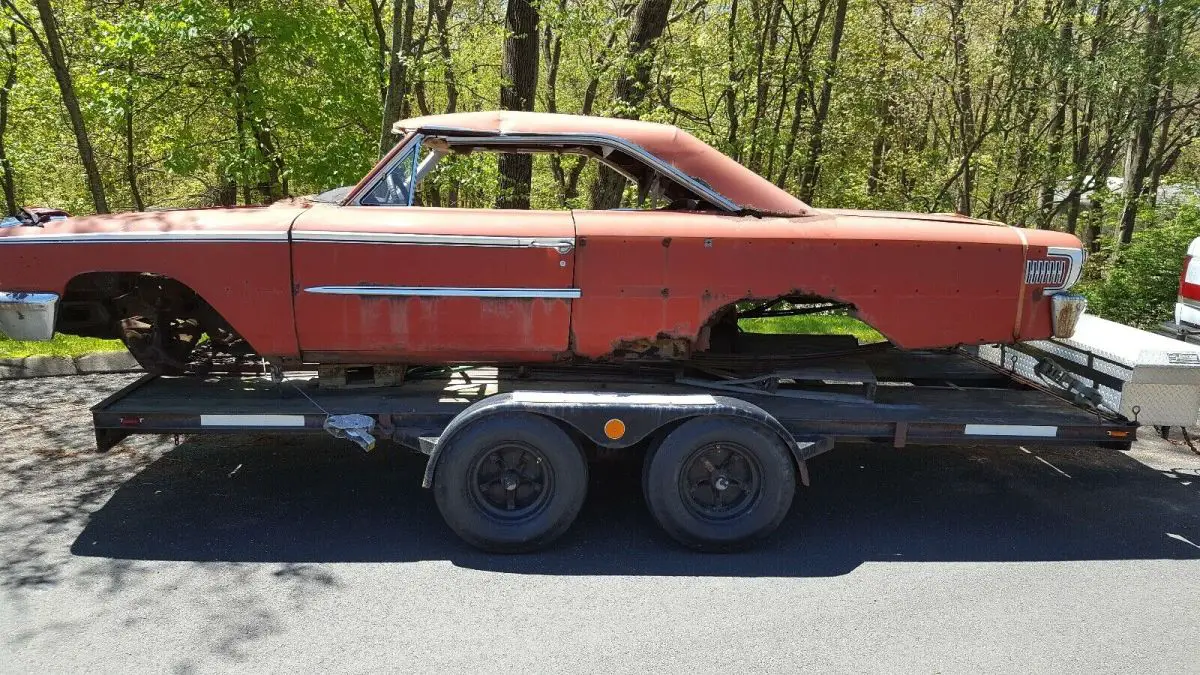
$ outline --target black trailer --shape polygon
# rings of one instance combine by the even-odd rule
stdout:
[[[378,436],[429,456],[425,477],[448,524],[468,542],[487,550],[520,551],[546,546],[570,526],[585,498],[589,458],[604,454],[637,452],[644,460],[643,485],[648,504],[658,522],[679,542],[705,550],[743,546],[773,531],[787,513],[796,485],[808,485],[807,460],[843,442],[881,442],[900,449],[908,444],[1055,443],[1127,448],[1139,424],[1104,407],[1079,378],[1028,378],[964,349],[909,353],[884,346],[858,349],[833,357],[765,365],[766,372],[735,375],[719,362],[661,366],[463,367],[409,369],[402,384],[382,387],[330,387],[311,374],[281,376],[143,377],[92,408],[98,448],[105,451],[132,434],[195,434],[261,432],[332,433],[370,449]]]

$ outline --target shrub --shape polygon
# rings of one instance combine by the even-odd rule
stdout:
[[[1129,246],[1115,248],[1115,243],[1106,243],[1103,250],[1089,263],[1096,278],[1081,284],[1078,290],[1089,298],[1089,312],[1107,319],[1142,328],[1152,327],[1172,318],[1180,273],[1189,243],[1200,234],[1200,206],[1186,205],[1179,208],[1171,220],[1155,225],[1149,225],[1136,232]]]

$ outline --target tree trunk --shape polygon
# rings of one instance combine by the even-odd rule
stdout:
[[[134,65],[131,58],[127,65],[127,84],[123,115],[124,127],[125,162],[125,172],[134,209],[139,212],[145,210],[143,199],[138,184],[134,132],[134,112],[135,100],[133,88],[133,77]]]
[[[972,92],[970,63],[967,48],[967,38],[965,21],[963,17],[964,0],[953,0],[950,6],[951,37],[953,44],[955,83],[954,92],[959,122],[959,140],[962,155],[960,159],[960,175],[961,185],[957,203],[957,212],[970,217],[972,210],[972,194],[974,187],[974,170],[972,159],[976,138],[976,124]]]
[[[740,146],[738,137],[739,125],[737,106],[737,86],[741,77],[740,71],[737,67],[737,51],[736,30],[738,11],[738,0],[731,0],[727,28],[727,79],[723,97],[725,105],[728,126],[726,144],[729,155],[736,160],[740,160]]]
[[[1153,150],[1150,156],[1150,167],[1145,192],[1151,208],[1157,206],[1158,194],[1162,176],[1169,169],[1167,165],[1170,133],[1174,116],[1172,109],[1174,102],[1174,81],[1169,81],[1165,84],[1160,109],[1166,110],[1158,124],[1158,131]]]
[[[812,30],[806,39],[801,39],[798,46],[799,56],[795,77],[797,84],[790,128],[780,162],[780,170],[775,182],[778,187],[785,189],[792,166],[794,152],[805,108],[813,98],[811,82],[805,83],[809,78],[813,49],[819,37],[830,0],[820,0],[813,23]],[[789,19],[793,36],[799,37],[794,14],[789,12]]]
[[[1122,193],[1123,204],[1120,219],[1120,244],[1130,243],[1135,227],[1138,208],[1144,193],[1154,129],[1157,124],[1159,96],[1163,73],[1164,45],[1163,28],[1160,24],[1160,0],[1150,0],[1146,5],[1146,28],[1144,44],[1146,67],[1143,92],[1138,103],[1137,119],[1127,144]]]
[[[279,152],[269,125],[264,126],[262,122],[266,115],[254,109],[249,80],[256,62],[256,51],[252,39],[244,33],[235,36],[231,41],[231,61],[233,69],[236,113],[240,149],[245,158],[243,135],[248,125],[258,151],[267,166],[267,178],[258,182],[258,189],[264,203],[271,203],[277,196],[285,196],[288,190],[283,159]],[[253,201],[250,191],[250,184],[248,180],[244,187],[245,199],[247,205]]]
[[[386,5],[386,0],[370,0],[372,24],[375,36],[375,42],[377,65],[376,75],[381,105],[386,103],[387,89],[387,80],[386,76],[389,66],[386,33],[383,21],[383,12]]]
[[[384,98],[380,142],[380,157],[389,152],[399,139],[392,131],[392,126],[403,117],[408,94],[408,65],[407,60],[410,56],[415,6],[415,0],[394,0],[392,23],[392,39],[390,53],[387,89]]]
[[[8,40],[4,47],[3,51],[7,65],[4,82],[0,90],[0,185],[2,185],[5,202],[5,215],[15,215],[17,208],[15,188],[15,177],[12,165],[7,155],[7,150],[5,142],[9,116],[10,94],[17,81],[17,56],[16,52],[17,40],[15,24],[9,28]]]
[[[635,10],[629,34],[629,56],[634,68],[618,78],[615,90],[617,116],[633,119],[640,117],[640,107],[649,93],[653,45],[665,30],[670,12],[671,0],[640,0]],[[601,166],[591,192],[591,209],[610,209],[619,207],[626,179],[607,167]]]
[[[871,161],[867,179],[867,195],[873,197],[877,196],[882,192],[884,159],[889,149],[889,137],[894,118],[893,87],[894,81],[890,74],[891,70],[888,46],[889,42],[887,35],[887,10],[881,5],[883,16],[879,38],[879,60],[876,73],[876,79],[883,89],[876,103],[876,113],[878,120],[878,125],[872,146]]]
[[[95,212],[103,214],[109,211],[103,183],[80,106],[71,74],[66,59],[61,38],[50,0],[35,0],[43,29],[49,64],[54,75],[67,111],[85,172],[88,188],[91,194]]]
[[[820,158],[823,147],[823,131],[828,115],[837,63],[847,12],[848,0],[837,0],[828,58],[823,76],[822,85],[810,133],[809,152],[801,172],[799,196],[802,201],[811,203],[819,180]]]
[[[539,13],[532,0],[508,0],[506,11],[506,36],[504,46],[500,95],[500,105],[503,110],[533,111],[538,75],[538,33]],[[496,203],[496,208],[529,209],[533,155],[505,153],[499,157],[499,187]]]
[[[1062,68],[1062,74],[1057,81],[1054,113],[1050,121],[1048,154],[1049,156],[1048,169],[1044,175],[1039,200],[1039,209],[1038,229],[1049,229],[1055,210],[1055,195],[1061,162],[1067,111],[1069,100],[1070,84],[1067,68]],[[1059,35],[1057,59],[1052,62],[1060,62],[1066,59],[1074,47],[1074,29],[1073,24],[1075,0],[1064,0],[1062,4],[1062,24],[1059,28]]]
[[[430,5],[430,11],[434,13],[436,22],[438,50],[443,66],[443,75],[446,97],[445,113],[454,113],[457,109],[458,89],[452,61],[452,53],[449,40],[448,27],[448,19],[453,7],[453,0],[436,1]]]

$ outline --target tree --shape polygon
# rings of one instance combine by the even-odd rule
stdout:
[[[649,94],[654,42],[662,36],[670,14],[671,0],[640,0],[634,12],[628,36],[628,67],[618,75],[614,93],[614,112],[617,116],[633,119],[640,118],[640,108]],[[591,209],[609,209],[619,207],[626,179],[607,167],[601,167],[592,188],[591,197]]]
[[[1131,240],[1136,222],[1137,212],[1144,194],[1145,183],[1150,166],[1150,155],[1154,130],[1157,125],[1159,100],[1162,92],[1164,60],[1166,51],[1165,28],[1160,25],[1163,0],[1148,0],[1146,4],[1146,20],[1143,43],[1144,47],[1144,79],[1135,103],[1136,121],[1131,131],[1127,145],[1122,196],[1123,205],[1120,217],[1120,242],[1127,245]]]
[[[50,0],[35,0],[35,6],[38,12],[43,34],[38,33],[37,29],[15,4],[14,0],[2,0],[4,6],[29,33],[50,67],[58,87],[72,127],[80,158],[86,174],[87,184],[95,211],[99,213],[108,213],[108,208],[104,184],[90,138],[66,55],[56,16]]]
[[[819,176],[820,160],[823,144],[823,133],[828,116],[834,80],[843,35],[848,4],[847,0],[837,0],[828,57],[822,80],[821,90],[811,126],[809,150],[800,180],[800,199],[811,203]]]
[[[407,116],[409,77],[409,61],[411,57],[411,47],[415,6],[414,0],[393,0],[391,43],[389,54],[388,81],[384,98],[379,150],[381,156],[387,153],[399,140],[391,130],[395,122]]]
[[[15,214],[18,207],[16,199],[15,178],[12,164],[8,157],[5,142],[5,136],[8,128],[9,120],[10,97],[17,80],[17,35],[15,25],[10,25],[7,32],[7,42],[0,43],[5,69],[3,83],[0,87],[0,184],[4,194],[6,214]]]
[[[505,19],[506,36],[504,42],[501,82],[499,97],[500,107],[505,110],[533,111],[538,75],[538,35],[539,13],[531,0],[508,0]],[[496,203],[497,208],[528,209],[530,205],[530,189],[532,174],[532,155],[507,153],[499,157],[499,179]]]

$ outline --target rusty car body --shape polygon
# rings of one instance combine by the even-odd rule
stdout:
[[[638,121],[534,113],[482,112],[416,118],[396,123],[403,140],[338,203],[292,199],[269,206],[130,213],[85,217],[0,231],[0,330],[18,339],[49,339],[54,331],[123,339],[140,361],[162,372],[180,371],[201,341],[287,367],[303,363],[337,364],[584,361],[647,358],[678,359],[713,350],[737,351],[737,320],[746,308],[847,308],[898,346],[909,349],[1042,339],[1055,333],[1053,304],[1073,300],[1063,294],[1080,276],[1084,249],[1074,235],[1017,228],[955,215],[814,209],[694,137],[672,126]],[[481,152],[580,154],[626,178],[640,208],[543,210],[419,206],[416,187],[442,157]]]

